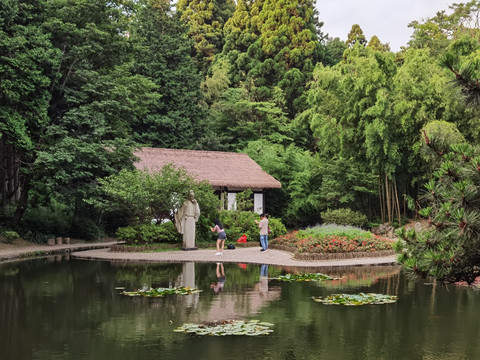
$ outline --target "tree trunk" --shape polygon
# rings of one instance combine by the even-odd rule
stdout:
[[[396,212],[398,221],[398,225],[401,226],[401,215],[399,203],[398,192],[396,181],[396,177],[394,176],[393,178],[393,182],[395,198]]]
[[[387,212],[388,222],[391,223],[393,219],[392,218],[392,203],[390,189],[388,178],[388,176],[385,172],[385,188],[386,198]]]
[[[5,137],[0,137],[0,200],[5,201],[13,201],[18,200],[19,194],[18,195],[19,183],[18,174],[19,168],[17,158],[14,147],[6,142]]]
[[[13,226],[17,226],[19,225],[25,211],[27,207],[28,201],[28,194],[30,187],[29,181],[24,184],[22,184],[20,191],[20,195],[19,199],[17,203],[17,207],[12,218],[12,224]]]
[[[379,195],[380,210],[382,223],[386,222],[385,221],[384,201],[383,190],[381,181],[380,176],[378,179]]]

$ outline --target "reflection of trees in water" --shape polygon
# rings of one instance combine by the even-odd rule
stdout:
[[[0,331],[0,346],[2,357],[13,358],[13,354],[19,350],[19,338],[22,326],[25,326],[26,300],[24,290],[19,273],[15,269],[15,265],[10,264],[8,265],[3,265],[0,272],[0,330],[4,329],[4,331]]]
[[[202,290],[193,307],[189,305],[190,299],[182,295],[153,299],[121,296],[116,286],[137,287],[142,282],[173,284],[181,280],[182,264],[112,264],[108,262],[84,261],[55,262],[45,263],[18,265],[20,271],[6,276],[0,271],[0,340],[1,358],[11,359],[52,358],[51,353],[63,353],[66,357],[85,353],[86,349],[97,358],[146,358],[150,355],[168,359],[198,358],[200,352],[204,358],[230,357],[319,359],[350,358],[356,353],[360,359],[461,358],[475,359],[480,357],[478,338],[480,327],[475,317],[480,301],[478,291],[454,286],[430,285],[409,280],[399,275],[398,266],[384,266],[337,268],[279,268],[270,266],[268,272],[271,277],[282,272],[321,272],[348,280],[334,288],[326,282],[282,283],[260,279],[260,266],[249,265],[245,270],[234,264],[225,264],[226,288],[218,295],[213,294],[209,286],[216,277],[216,264],[195,264],[195,285]],[[272,336],[260,339],[223,339],[217,341],[228,341],[228,350],[215,345],[212,339],[200,339],[175,333],[173,329],[187,322],[222,321],[224,317],[241,318],[256,318],[276,324]],[[311,296],[324,296],[339,292],[377,292],[398,295],[400,300],[394,304],[353,308],[343,308],[315,303]],[[43,284],[39,281],[55,280],[55,284]]]
[[[203,292],[186,296],[185,295],[169,296],[154,299],[144,298],[128,298],[121,302],[129,303],[128,316],[118,317],[111,317],[99,326],[106,337],[114,337],[118,340],[129,341],[139,338],[146,339],[154,333],[159,337],[154,340],[160,342],[169,349],[179,335],[171,331],[184,323],[200,323],[239,319],[246,319],[258,313],[272,302],[278,300],[281,295],[281,288],[277,286],[268,287],[268,278],[260,276],[260,266],[251,266],[246,270],[240,268],[235,264],[224,264],[226,279],[225,289],[216,295],[210,287],[211,282],[217,280],[216,269],[216,264],[194,264],[195,287],[203,290]],[[192,268],[183,263],[182,267],[190,274],[180,274],[171,280],[174,286],[185,286],[184,281],[188,281],[192,275]],[[240,285],[234,283],[243,275],[243,280]],[[207,278],[200,278],[199,274],[207,274]]]
[[[111,266],[116,269],[116,280],[121,283],[130,284],[137,288],[142,286],[163,287],[168,287],[172,286],[172,280],[182,273],[182,268],[181,264],[170,264],[148,263],[115,262],[111,262]]]
[[[398,283],[400,275],[401,266],[360,266],[356,267],[323,267],[325,268],[311,267],[287,267],[283,268],[283,272],[296,274],[307,273],[323,273],[339,279],[335,280],[312,282],[318,286],[335,289],[337,288],[370,286],[376,284],[381,279],[387,279],[385,287],[385,291],[389,294],[395,295],[398,290]]]

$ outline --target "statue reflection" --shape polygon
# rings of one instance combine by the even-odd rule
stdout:
[[[191,262],[182,264],[182,274],[180,284],[180,286],[189,287],[193,289],[196,288],[195,277],[195,263]],[[193,308],[198,306],[199,300],[199,293],[195,293],[190,295],[186,296],[186,304],[185,304],[187,308]]]

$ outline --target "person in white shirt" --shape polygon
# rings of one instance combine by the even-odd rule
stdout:
[[[268,218],[266,214],[262,213],[260,216],[261,220],[259,221],[255,220],[255,223],[259,226],[260,230],[260,243],[262,248],[261,251],[265,251],[268,250]]]

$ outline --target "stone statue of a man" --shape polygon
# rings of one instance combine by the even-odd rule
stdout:
[[[188,195],[188,198],[182,205],[175,214],[175,225],[179,233],[183,235],[183,243],[182,248],[185,250],[191,250],[196,249],[195,244],[195,227],[200,215],[200,209],[199,205],[197,201],[194,197],[194,192],[191,190]]]

